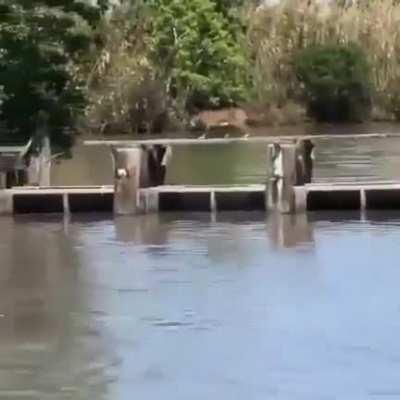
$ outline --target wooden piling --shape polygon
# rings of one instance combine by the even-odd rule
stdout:
[[[296,185],[300,186],[311,183],[312,179],[313,171],[313,153],[314,145],[311,140],[307,139],[297,140],[296,147]]]
[[[41,151],[39,157],[39,166],[40,164],[39,173],[39,186],[43,187],[47,187],[51,185],[51,151],[50,140],[48,136],[44,136],[42,139],[42,146]]]
[[[280,165],[278,168],[278,163],[280,163],[281,159],[279,159],[280,146],[276,144],[269,144],[267,147],[266,165],[267,171],[266,194],[265,196],[266,206],[266,210],[275,210],[277,201],[277,188],[279,178],[278,171],[280,169]]]
[[[296,146],[291,144],[284,144],[281,145],[282,161],[282,173],[281,184],[278,188],[278,210],[282,213],[290,213],[294,211],[294,187],[296,184],[297,179],[296,162]]]
[[[297,152],[296,145],[292,143],[288,144],[280,144],[276,143],[272,145],[269,145],[267,151],[267,160],[268,180],[266,190],[266,208],[270,210],[277,210],[282,213],[292,213],[295,209],[295,204],[294,187],[297,181]]]
[[[117,149],[113,148],[114,168],[114,213],[118,215],[125,215],[136,214],[139,210],[139,196],[140,180],[142,161],[142,156],[143,150],[139,148],[121,148]]]

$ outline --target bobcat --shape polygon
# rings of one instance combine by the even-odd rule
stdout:
[[[225,127],[228,128],[234,127],[246,134],[248,126],[247,123],[248,118],[247,114],[243,109],[239,108],[227,108],[223,109],[214,111],[201,111],[191,119],[190,124],[192,128],[203,128],[208,133],[213,129]]]

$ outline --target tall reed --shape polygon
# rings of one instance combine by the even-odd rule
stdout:
[[[283,0],[275,6],[252,9],[247,16],[249,25],[247,42],[253,57],[252,73],[254,84],[254,94],[259,99],[273,99],[283,102],[297,93],[298,84],[292,65],[293,56],[300,50],[313,45],[338,43],[342,44],[355,43],[363,48],[370,66],[375,105],[400,118],[400,6],[391,0],[378,0],[367,3],[358,2],[346,7],[335,4],[323,4],[315,0]]]

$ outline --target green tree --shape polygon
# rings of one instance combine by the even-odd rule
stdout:
[[[94,28],[107,4],[104,0],[96,6],[76,0],[0,0],[0,84],[3,94],[0,118],[0,124],[5,127],[4,131],[14,140],[26,140],[36,134],[41,114],[46,113],[50,138],[55,145],[68,148],[72,142],[76,115],[84,108],[84,83],[78,79],[80,66],[89,60]]]
[[[153,51],[155,65],[159,66],[159,76],[166,81],[167,91],[172,97],[178,99],[183,107],[216,107],[232,104],[245,98],[247,86],[246,73],[246,59],[238,42],[240,33],[234,34],[230,27],[230,20],[227,15],[228,9],[225,2],[218,2],[210,0],[151,0],[153,11]]]

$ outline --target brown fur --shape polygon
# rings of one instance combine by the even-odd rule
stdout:
[[[202,111],[195,116],[192,120],[194,125],[200,125],[207,131],[217,128],[225,127],[229,128],[234,127],[245,133],[248,127],[247,124],[247,113],[243,109],[239,108],[226,108],[226,109],[206,111]]]

